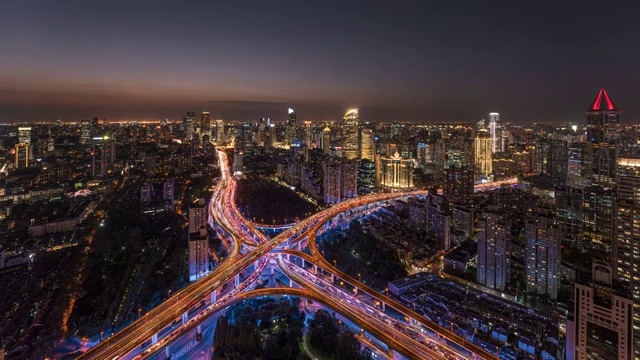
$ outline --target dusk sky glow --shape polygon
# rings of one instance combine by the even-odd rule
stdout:
[[[616,3],[605,10],[602,2],[472,2],[460,3],[416,1],[355,1],[351,2],[271,1],[218,2],[214,1],[71,1],[23,0],[3,3],[0,19],[0,122],[74,120],[97,116],[109,119],[180,119],[185,111],[211,111],[213,118],[249,120],[264,116],[284,119],[288,107],[293,107],[304,120],[338,120],[348,107],[360,107],[362,120],[475,121],[492,111],[500,112],[504,121],[565,121],[584,122],[584,114],[598,90],[604,86],[624,112],[623,123],[639,122],[640,104],[636,100],[640,74],[638,2]]]

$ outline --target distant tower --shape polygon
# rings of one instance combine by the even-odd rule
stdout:
[[[484,131],[482,132],[478,132],[475,139],[475,165],[479,173],[485,177],[492,173],[492,156],[493,152],[492,147],[493,142],[489,133]]]
[[[216,125],[216,142],[218,146],[226,144],[225,143],[225,137],[224,120],[220,119],[219,119],[215,121]]]
[[[201,139],[203,146],[205,143],[204,139],[207,135],[210,142],[211,138],[211,119],[210,112],[202,112],[201,115],[201,127],[200,134],[202,141]]]
[[[185,136],[185,141],[189,142],[193,141],[193,140],[195,133],[195,113],[193,112],[187,112],[184,118],[183,119],[184,130]]]
[[[165,181],[163,185],[163,199],[173,201],[174,199],[174,192],[175,190],[174,179],[170,179],[166,181]]]
[[[491,139],[491,144],[492,153],[497,153],[500,149],[500,143],[501,139],[500,126],[500,117],[499,113],[489,113],[489,124],[488,128]]]
[[[341,199],[344,200],[349,198],[353,198],[357,196],[357,160],[343,160],[341,163]]]
[[[342,152],[347,159],[354,159],[358,158],[359,154],[359,114],[358,109],[351,109],[344,115],[342,125]]]
[[[609,96],[605,89],[600,89],[600,91],[587,111],[587,141],[591,144],[592,150],[592,180],[594,184],[609,187],[615,186],[616,164],[620,149],[620,127],[621,111]]]
[[[324,154],[329,154],[331,142],[331,129],[327,126],[322,130],[321,147]]]
[[[324,165],[324,200],[325,204],[331,204],[338,203],[341,198],[341,167],[339,162],[332,162]]]

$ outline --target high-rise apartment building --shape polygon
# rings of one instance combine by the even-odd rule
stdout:
[[[341,167],[339,162],[332,162],[324,164],[324,200],[325,204],[334,204],[339,202],[341,198]]]
[[[107,177],[109,170],[114,164],[116,155],[116,143],[115,139],[107,135],[92,137],[92,163],[91,165],[93,178],[103,178]]]
[[[202,226],[195,231],[189,234],[189,277],[190,281],[194,281],[209,273],[209,258],[208,235],[206,227]]]
[[[202,226],[206,227],[207,223],[207,213],[206,204],[205,200],[201,198],[195,201],[189,205],[188,212],[188,234],[199,231],[200,227]]]
[[[170,179],[166,181],[165,181],[163,185],[163,199],[166,200],[173,201],[175,197],[175,186],[174,179]]]
[[[153,152],[150,152],[145,155],[145,174],[147,178],[151,178],[156,176],[157,164],[157,154]]]
[[[500,117],[499,113],[494,112],[489,114],[489,122],[488,129],[491,140],[491,149],[492,153],[500,152],[501,131],[500,122]]]
[[[583,240],[584,201],[584,194],[582,190],[577,188],[566,186],[556,186],[555,191],[556,220],[559,242],[567,242],[575,244]]]
[[[341,200],[357,197],[358,181],[357,160],[343,160],[340,165],[341,167]]]
[[[81,135],[80,136],[80,144],[84,145],[88,145],[91,143],[93,132],[92,124],[90,120],[82,120],[80,124]]]
[[[503,215],[498,212],[497,208],[490,206],[488,211],[481,213],[478,219],[477,247],[478,251],[477,260],[477,282],[488,287],[504,290],[509,280],[510,272],[509,228],[503,218]]]
[[[583,234],[586,240],[608,247],[612,246],[613,232],[613,221],[614,219],[613,212],[615,193],[614,189],[606,188],[599,186],[588,186],[583,189],[584,198],[583,211]]]
[[[539,295],[548,295],[550,299],[556,300],[559,283],[560,253],[560,246],[557,229],[554,224],[554,219],[547,209],[538,209],[537,213],[530,217],[525,226],[525,237],[526,243],[525,258],[526,288],[528,292],[533,292]]]
[[[358,162],[358,195],[365,195],[371,193],[376,186],[375,162],[367,160],[362,160]]]
[[[342,152],[347,159],[356,159],[360,155],[359,150],[359,114],[358,109],[351,109],[344,115],[342,125]]]
[[[472,203],[474,190],[474,171],[465,167],[459,168],[451,167],[446,170],[446,175],[444,187],[444,195],[449,199],[450,203],[463,204],[467,205]]]
[[[485,177],[486,177],[493,172],[492,167],[492,156],[493,152],[492,148],[493,144],[490,134],[486,132],[478,132],[475,139],[475,165],[479,173]]]
[[[620,127],[621,111],[609,96],[605,89],[600,89],[600,91],[587,111],[587,140],[590,144],[592,148],[592,178],[594,183],[606,187],[613,187],[615,184],[616,164],[620,149]]]
[[[329,154],[330,150],[331,142],[331,129],[327,126],[322,130],[321,137],[321,145],[320,147],[325,155]]]

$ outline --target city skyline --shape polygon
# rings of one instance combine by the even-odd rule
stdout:
[[[97,116],[113,120],[179,119],[186,109],[211,111],[215,118],[246,120],[268,116],[276,119],[288,106],[296,109],[303,120],[339,120],[345,109],[359,107],[363,121],[475,121],[494,111],[501,113],[504,122],[556,121],[583,122],[584,99],[592,97],[595,90],[604,87],[625,107],[624,123],[635,123],[640,111],[633,99],[638,78],[632,67],[640,55],[632,42],[639,30],[632,25],[633,3],[608,9],[617,20],[616,27],[599,27],[596,33],[591,28],[601,17],[590,5],[555,4],[551,13],[542,5],[469,5],[458,9],[450,5],[407,4],[390,9],[380,2],[308,6],[294,3],[264,4],[258,2],[241,7],[196,2],[188,6],[156,1],[153,8],[139,1],[121,12],[121,4],[77,4],[36,1],[9,4],[0,16],[3,42],[14,51],[5,54],[0,69],[0,122],[65,120],[74,121]],[[197,21],[196,14],[212,14],[211,21]]]

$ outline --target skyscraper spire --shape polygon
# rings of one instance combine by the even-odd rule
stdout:
[[[618,110],[614,102],[609,96],[607,92],[604,88],[601,88],[599,92],[589,109],[589,111],[613,111]]]

